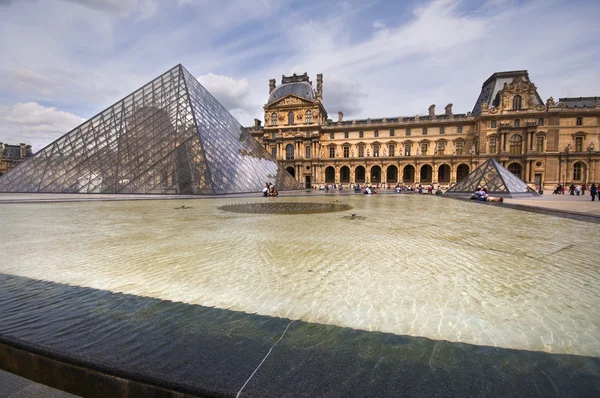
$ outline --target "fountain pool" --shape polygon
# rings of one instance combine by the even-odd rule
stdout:
[[[331,196],[263,198],[272,202],[342,202],[353,209],[335,213],[280,215],[231,213],[217,209],[231,203],[256,202],[260,198],[225,198],[192,200],[7,204],[0,206],[0,234],[0,273],[59,283],[309,322],[479,345],[600,357],[600,280],[595,243],[600,240],[600,231],[591,224],[482,204],[424,195]],[[177,210],[182,204],[192,209]]]

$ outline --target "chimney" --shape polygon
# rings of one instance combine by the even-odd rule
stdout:
[[[20,148],[20,158],[25,158],[26,156],[25,143],[21,143],[19,144]]]
[[[453,114],[452,112],[452,108],[453,104],[452,103],[448,103],[450,104],[446,105],[445,110],[445,114],[449,116]]]
[[[276,79],[270,79],[269,82],[269,95],[276,87]]]
[[[435,115],[435,104],[433,104],[428,108],[429,110],[429,116],[434,117]]]
[[[254,127],[256,128],[260,128],[261,126],[261,120],[260,120],[256,118],[254,120]]]
[[[322,92],[323,74],[317,74],[317,100],[322,101],[323,94]]]
[[[343,120],[343,116],[344,116],[343,112],[339,111],[338,114],[338,122],[342,122]]]

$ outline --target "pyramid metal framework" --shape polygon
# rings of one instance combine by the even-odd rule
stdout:
[[[452,187],[445,192],[446,195],[469,196],[475,192],[478,188],[486,188],[489,194],[493,196],[509,197],[520,196],[538,196],[538,193],[500,164],[495,159],[490,158],[474,170],[468,175]]]
[[[0,192],[104,193],[187,194],[222,194],[260,191],[266,181],[271,181],[280,190],[299,189],[298,183],[182,65],[178,65],[45,147],[32,157],[0,178]]]

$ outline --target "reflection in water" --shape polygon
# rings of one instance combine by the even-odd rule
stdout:
[[[203,199],[192,202],[150,201],[1,205],[0,216],[5,227],[0,230],[1,273],[240,311],[357,328],[484,345],[600,357],[600,279],[595,262],[594,244],[600,237],[600,232],[590,224],[496,207],[429,196],[356,196],[309,197],[289,198],[285,201],[340,201],[354,207],[349,212],[308,215],[237,214],[220,211],[218,207],[241,199]],[[365,218],[358,223],[341,217],[353,213]],[[194,207],[183,212],[173,209],[183,204]]]

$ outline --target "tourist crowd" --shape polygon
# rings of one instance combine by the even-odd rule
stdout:
[[[586,191],[588,188],[586,184],[576,185],[572,184],[567,188],[563,185],[559,184],[552,194],[564,195],[566,190],[569,195],[580,196],[584,196]],[[594,182],[589,188],[590,195],[591,197],[591,201],[595,201],[597,195],[600,202],[600,191]]]

